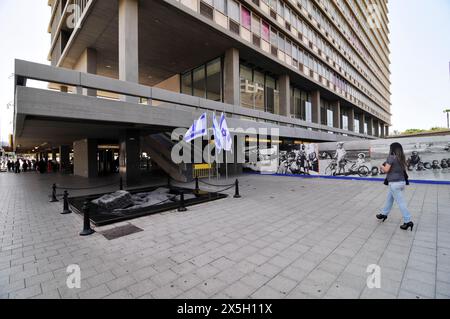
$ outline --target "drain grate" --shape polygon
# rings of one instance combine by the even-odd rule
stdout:
[[[130,235],[136,233],[141,232],[144,230],[130,224],[128,225],[122,226],[101,232],[101,233],[106,239],[111,240],[112,240]]]

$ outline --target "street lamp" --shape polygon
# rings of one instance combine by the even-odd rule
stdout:
[[[450,130],[450,109],[446,109],[445,111],[444,109],[444,113],[447,113],[447,126]]]

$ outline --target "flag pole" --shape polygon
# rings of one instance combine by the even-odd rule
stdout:
[[[209,128],[207,129],[208,133],[208,168],[209,166],[208,173],[208,178],[210,182],[211,180],[211,168],[212,164],[211,166],[210,151],[210,140],[211,136],[209,130]]]

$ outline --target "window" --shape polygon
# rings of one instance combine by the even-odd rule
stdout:
[[[279,34],[278,35],[278,46],[280,50],[284,52],[285,50],[285,39],[283,35]]]
[[[261,36],[261,20],[257,17],[254,14],[252,17],[252,32],[257,35],[260,36]]]
[[[270,35],[270,31],[269,24],[267,22],[263,21],[262,24],[262,37],[265,41],[269,42]]]
[[[226,0],[214,0],[214,5],[215,9],[223,13],[224,15],[226,12]]]
[[[221,66],[221,62],[220,58],[219,58],[207,64],[207,68],[206,70],[207,74],[206,83],[206,89],[207,99],[218,101],[222,101],[222,81]]]
[[[236,1],[232,0],[229,0],[228,3],[228,14],[230,18],[237,22],[239,22],[240,21],[239,16],[239,5]]]
[[[181,82],[181,93],[191,95],[193,94],[192,89],[192,72],[190,71],[182,75]]]
[[[265,87],[266,93],[266,112],[274,113],[276,112],[274,111],[279,109],[279,93],[276,89],[276,80],[270,76],[266,76],[266,89]]]
[[[254,103],[255,109],[263,111],[265,110],[265,96],[264,91],[265,93],[265,87],[264,82],[265,84],[265,78],[264,73],[255,70],[253,76],[254,76],[254,80],[253,81],[255,86],[255,90]]]
[[[242,26],[250,30],[251,28],[251,15],[250,11],[246,8],[245,7],[241,7],[241,22]]]
[[[198,68],[193,70],[193,86],[194,90],[193,95],[199,97],[204,98],[206,97],[205,84],[206,84],[205,77],[205,66],[202,66]]]
[[[250,108],[254,108],[254,90],[252,69],[248,67],[241,64],[240,67],[240,79],[241,85],[240,83],[241,89],[241,106]]]

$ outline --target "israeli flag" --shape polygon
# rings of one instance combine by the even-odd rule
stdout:
[[[184,137],[184,141],[189,142],[199,137],[201,137],[207,135],[207,115],[205,112],[199,119],[194,122],[187,132]]]
[[[223,147],[223,137],[221,132],[220,127],[217,121],[215,113],[213,113],[213,127],[214,139],[216,147],[216,154],[220,153],[222,151]]]
[[[222,135],[223,141],[223,149],[226,151],[232,151],[233,142],[230,131],[229,131],[228,127],[224,113],[221,114],[220,125],[220,130]]]

